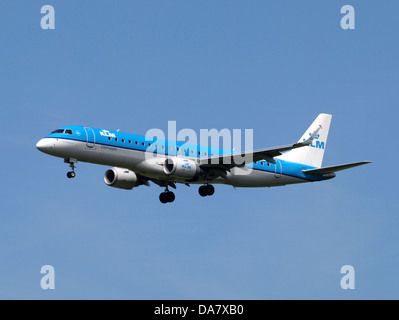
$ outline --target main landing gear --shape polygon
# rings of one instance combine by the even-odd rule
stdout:
[[[175,195],[173,192],[169,191],[168,186],[165,191],[162,193],[161,193],[159,198],[161,203],[164,204],[169,203],[173,203],[175,200]],[[199,194],[203,197],[211,196],[214,195],[215,191],[215,189],[213,185],[207,184],[205,185],[200,187],[199,190]]]
[[[68,163],[71,169],[71,171],[67,173],[67,177],[70,179],[75,178],[76,176],[75,170],[76,166],[75,165],[78,161],[79,160],[69,158],[71,159],[64,159],[64,163]]]
[[[199,194],[203,197],[210,196],[214,195],[215,191],[215,189],[213,185],[207,184],[205,185],[200,187],[199,190]]]
[[[169,191],[168,186],[165,191],[166,192],[161,193],[159,198],[161,203],[164,204],[169,203],[173,203],[175,200],[175,194],[173,192]]]

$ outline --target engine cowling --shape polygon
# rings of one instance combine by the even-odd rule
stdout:
[[[104,181],[108,186],[121,189],[130,190],[137,186],[138,186],[138,179],[137,175],[133,172],[127,169],[117,168],[116,167],[106,171],[104,177]]]
[[[200,170],[199,166],[193,161],[188,159],[174,158],[169,158],[165,160],[164,170],[165,174],[170,175],[176,176],[176,177],[189,179],[193,178],[198,175],[198,174]]]

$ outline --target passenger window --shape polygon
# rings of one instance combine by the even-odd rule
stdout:
[[[118,142],[118,138],[115,138],[115,141]]]
[[[132,144],[132,142],[133,141],[129,140],[129,144]]]
[[[125,143],[125,141],[126,140],[122,139],[122,143]]]
[[[111,141],[111,137],[108,137],[108,140]]]

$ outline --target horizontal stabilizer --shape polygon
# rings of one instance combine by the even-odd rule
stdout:
[[[303,170],[303,173],[308,174],[317,175],[322,174],[335,173],[335,172],[344,170],[363,165],[371,163],[372,162],[366,161],[362,161],[364,162],[360,162],[347,164],[335,166],[320,168],[307,170]]]

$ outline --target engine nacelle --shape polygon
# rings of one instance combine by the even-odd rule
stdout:
[[[193,178],[198,175],[198,174],[200,170],[199,166],[193,161],[191,160],[179,158],[169,158],[165,160],[164,170],[165,174],[170,175],[176,176],[176,177],[189,179]]]
[[[106,171],[104,177],[104,181],[107,185],[112,187],[121,189],[130,190],[137,186],[138,186],[138,180],[137,175],[133,172],[127,169],[117,168],[116,167]]]

